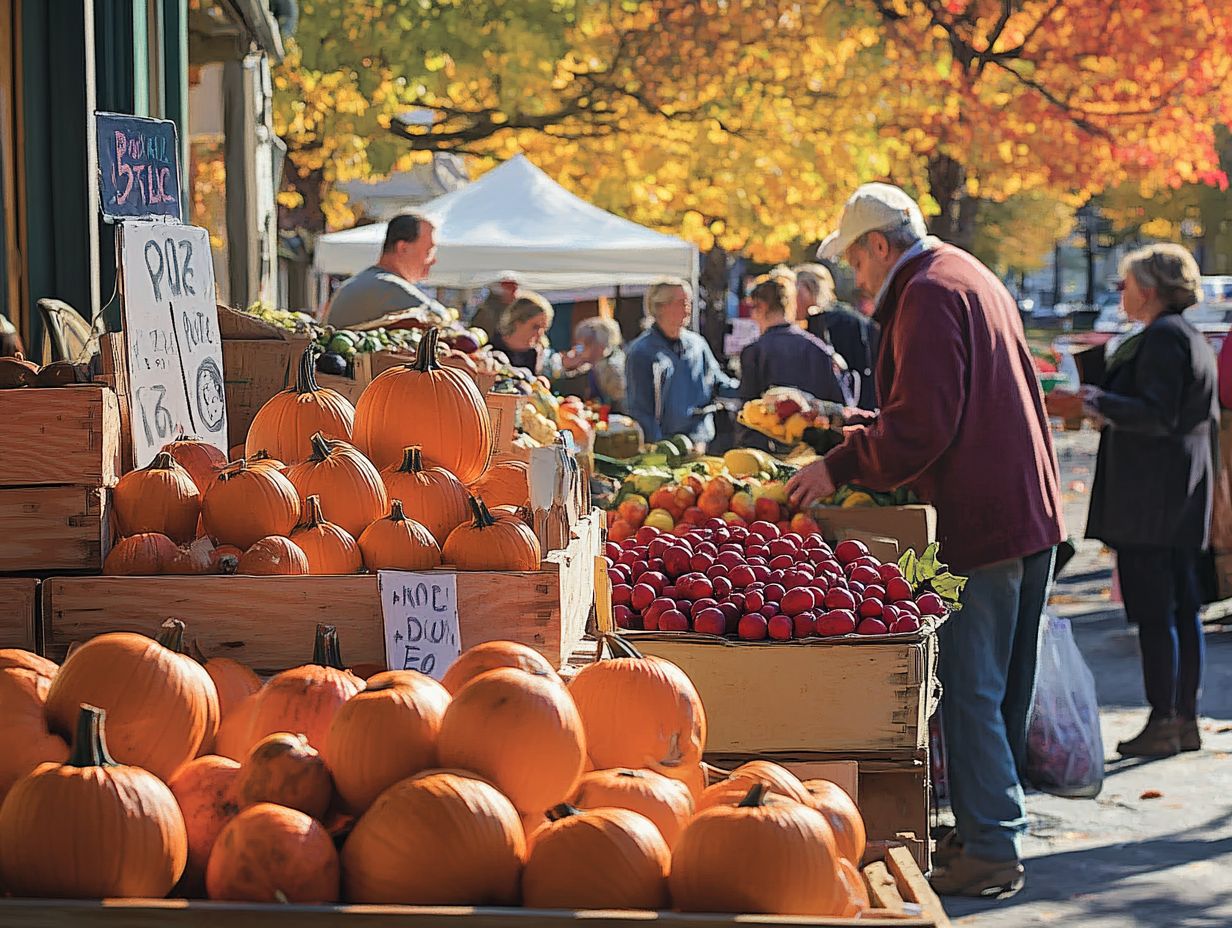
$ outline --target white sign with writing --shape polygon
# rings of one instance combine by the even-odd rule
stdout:
[[[135,466],[143,467],[181,431],[196,436],[228,453],[228,436],[223,369],[212,258],[206,229],[166,222],[126,222],[120,229],[120,275],[122,291],[132,440]]]
[[[384,624],[387,665],[391,670],[415,670],[439,680],[461,652],[461,640],[458,615],[456,574],[449,572],[411,572],[378,570],[378,581]]]

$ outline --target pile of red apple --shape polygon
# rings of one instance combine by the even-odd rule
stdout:
[[[943,600],[933,592],[915,593],[895,563],[880,563],[859,540],[842,541],[832,549],[819,534],[784,533],[775,524],[758,520],[746,528],[713,518],[682,537],[645,525],[624,542],[607,542],[605,553],[611,582],[614,620],[619,628],[703,633],[751,640],[895,634],[918,631],[924,622],[947,612]]]

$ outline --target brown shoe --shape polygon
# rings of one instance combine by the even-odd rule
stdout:
[[[934,871],[929,880],[934,891],[941,895],[1007,899],[1022,889],[1025,883],[1025,871],[1020,861],[990,861],[968,855],[965,851],[960,850],[950,858],[947,865]]]
[[[1181,751],[1180,734],[1180,722],[1176,719],[1157,719],[1151,718],[1147,723],[1141,733],[1134,738],[1118,744],[1117,749],[1122,757],[1142,757],[1153,758],[1174,756]]]
[[[1198,723],[1196,719],[1182,719],[1179,725],[1179,744],[1181,752],[1195,752],[1202,750],[1202,741]]]

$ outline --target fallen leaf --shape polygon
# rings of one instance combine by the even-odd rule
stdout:
[[[1161,798],[1164,794],[1158,790],[1152,789],[1148,789],[1140,794],[1140,799],[1144,800]]]

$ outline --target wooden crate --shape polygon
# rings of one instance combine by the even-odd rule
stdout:
[[[19,648],[37,652],[36,627],[36,603],[38,599],[38,579],[19,577],[15,578],[0,578],[0,648]]]
[[[9,928],[73,928],[165,925],[169,928],[210,928],[223,922],[230,928],[413,928],[540,928],[547,925],[580,928],[738,928],[749,925],[761,928],[949,928],[950,923],[941,904],[907,850],[899,844],[872,846],[862,871],[875,909],[859,919],[758,915],[724,915],[666,912],[541,910],[503,908],[338,905],[326,906],[202,902],[179,900],[80,900],[0,899],[0,923]]]
[[[56,571],[100,571],[110,544],[109,490],[99,487],[71,486],[0,488],[0,573],[38,573]]]
[[[103,385],[82,384],[50,389],[25,389],[0,391],[0,467],[0,487],[43,485],[84,484],[109,487],[116,483],[121,473],[121,426],[118,397],[114,391]]]
[[[337,625],[348,664],[385,662],[383,625],[375,575],[302,577],[124,577],[50,578],[43,583],[43,631],[46,654],[62,660],[70,644],[110,631],[127,630],[153,634],[167,617],[181,617],[207,653],[233,657],[267,673],[304,663],[311,655],[313,627],[319,622]],[[498,638],[519,641],[538,650],[557,667],[566,661],[585,633],[593,601],[594,560],[599,548],[601,514],[594,514],[579,524],[577,535],[567,549],[550,554],[537,572],[458,572],[458,609],[463,648]]]

